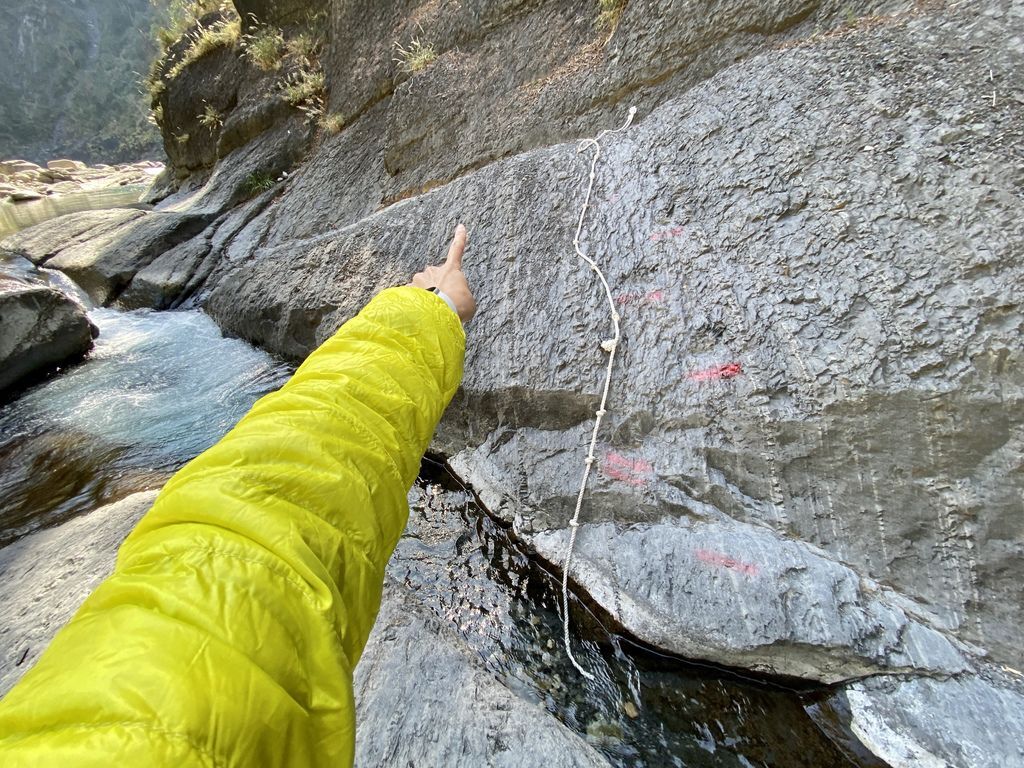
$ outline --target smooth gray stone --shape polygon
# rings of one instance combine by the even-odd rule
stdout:
[[[85,307],[64,293],[39,280],[14,275],[3,271],[0,275],[0,392],[24,386],[61,365],[75,361],[85,355],[92,347],[95,329],[87,316]]]
[[[969,663],[955,643],[928,624],[926,615],[908,614],[908,602],[802,542],[785,540],[766,528],[733,522],[700,523],[679,519],[649,525],[637,524],[619,531],[613,523],[580,526],[570,575],[635,638],[689,658],[705,659],[732,666],[832,683],[882,671],[951,674],[966,670]],[[540,557],[561,565],[568,543],[568,531],[562,529],[529,537]]]
[[[906,679],[879,677],[852,684],[843,689],[852,718],[851,729],[863,744],[894,768],[1006,768],[1024,765],[1024,684],[1020,673],[990,669],[983,675],[967,675],[945,680],[922,678]]]

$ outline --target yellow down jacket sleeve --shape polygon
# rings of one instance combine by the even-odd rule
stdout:
[[[0,704],[0,765],[50,768],[176,766],[342,766],[352,764],[355,734],[352,673],[379,610],[384,569],[408,518],[407,494],[434,429],[461,380],[465,339],[460,321],[439,296],[406,286],[384,291],[307,359],[282,389],[261,399],[226,437],[175,474],[121,548],[113,574],[92,594],[27,675]]]

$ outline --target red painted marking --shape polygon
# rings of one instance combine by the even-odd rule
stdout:
[[[692,372],[686,376],[689,380],[702,382],[732,378],[742,373],[742,367],[740,363],[734,362],[724,364],[710,368]]]
[[[637,304],[641,305],[648,304],[659,304],[664,302],[664,291],[661,289],[657,289],[644,293],[637,291],[624,292],[615,296],[615,300],[616,304],[623,305]]]
[[[704,549],[698,549],[694,551],[697,559],[708,564],[718,566],[740,573],[751,576],[755,576],[759,573],[759,569],[757,565],[752,563],[746,563],[723,553],[712,550]]]
[[[601,468],[603,474],[608,477],[637,487],[647,485],[650,481],[649,475],[654,471],[651,463],[641,458],[630,458],[609,450],[604,457]]]
[[[651,242],[658,242],[665,239],[680,237],[684,232],[684,227],[677,225],[674,226],[657,230],[651,233],[650,238]]]

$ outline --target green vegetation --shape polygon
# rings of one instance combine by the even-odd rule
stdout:
[[[414,38],[406,48],[395,42],[396,56],[394,60],[405,73],[412,74],[419,72],[425,69],[436,60],[437,54],[432,45],[422,43],[418,38]]]
[[[341,132],[344,127],[344,121],[341,115],[334,113],[329,113],[321,116],[319,123],[321,128],[332,134],[337,134]]]
[[[207,104],[203,113],[196,117],[202,125],[213,131],[221,127],[223,123],[223,118],[219,111],[211,105]]]
[[[273,188],[276,183],[275,177],[263,171],[257,171],[250,174],[243,183],[243,189],[249,197],[254,197]]]
[[[304,106],[312,108],[306,111],[315,111],[318,115],[322,109],[322,105],[325,88],[325,76],[322,70],[318,68],[312,69],[301,69],[291,75],[284,83],[282,91],[286,99],[291,105],[299,107]],[[316,109],[317,105],[321,109]]]
[[[598,0],[599,14],[597,18],[596,24],[599,30],[613,32],[617,26],[620,20],[626,4],[627,0]]]
[[[307,33],[302,33],[289,40],[285,43],[286,50],[288,55],[298,58],[312,59],[318,54],[321,46],[320,40]]]
[[[245,54],[259,68],[266,71],[276,70],[280,67],[285,43],[281,31],[270,27],[263,27],[253,34],[246,35],[244,40]]]
[[[165,79],[170,80],[175,78],[186,68],[219,48],[234,46],[241,38],[240,20],[236,17],[232,19],[224,19],[206,27],[197,27],[190,37],[191,43],[181,58],[166,72]]]
[[[223,0],[151,0],[151,4],[157,9],[156,18],[151,28],[151,35],[164,51],[183,36],[205,14],[219,10],[228,10],[232,4]]]
[[[187,144],[191,137],[189,133],[185,132],[178,134],[174,137],[178,144],[182,145]]]
[[[138,73],[144,71],[159,49],[148,33],[157,12],[148,0],[122,0],[84,3],[77,0],[3,0],[0,4],[0,50],[8,54],[0,58],[0,156],[24,157],[37,163],[63,156],[90,162],[120,163],[162,156],[160,134],[149,120],[148,100],[140,91]]]

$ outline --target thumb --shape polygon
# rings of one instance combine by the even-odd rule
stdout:
[[[463,254],[467,240],[467,229],[460,223],[456,228],[454,236],[450,246],[445,264],[446,267],[451,267],[457,270],[462,270]]]

